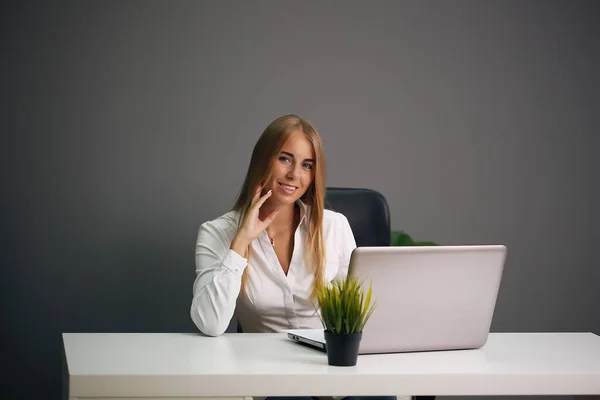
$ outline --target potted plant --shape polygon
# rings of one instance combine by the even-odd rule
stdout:
[[[344,366],[351,366],[356,365],[360,341],[362,337],[363,328],[370,317],[375,307],[375,301],[371,302],[372,294],[372,285],[370,284],[366,294],[362,282],[352,275],[345,278],[337,278],[333,282],[324,285],[317,290],[317,299],[320,310],[320,316],[324,329],[328,361],[329,365]]]
[[[434,242],[430,241],[414,241],[412,237],[407,233],[403,231],[397,231],[391,230],[391,240],[390,245],[393,246],[438,246],[438,244]]]

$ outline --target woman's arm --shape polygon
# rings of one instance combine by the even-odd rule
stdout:
[[[207,222],[200,227],[196,248],[196,278],[193,289],[194,295],[190,312],[192,320],[203,333],[210,336],[218,336],[225,332],[234,313],[237,299],[240,292],[243,272],[249,262],[246,258],[249,245],[259,234],[265,230],[277,215],[278,210],[272,210],[264,220],[259,219],[259,209],[271,195],[271,189],[265,195],[260,196],[261,188],[257,188],[250,207],[238,228],[228,226],[222,220],[225,229],[221,229],[217,222]],[[224,233],[229,230],[229,234]]]
[[[241,280],[243,272],[247,265],[248,260],[230,248],[232,244],[232,234],[226,235],[214,222],[209,222],[202,225],[199,230],[196,247],[196,277],[193,287],[193,299],[190,314],[193,321],[200,331],[209,336],[218,336],[225,332],[235,311],[236,301],[241,289]]]

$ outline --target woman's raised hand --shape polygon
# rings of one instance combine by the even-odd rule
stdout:
[[[260,196],[261,188],[259,187],[256,191],[252,199],[251,205],[246,214],[232,242],[231,249],[235,251],[243,257],[246,257],[247,249],[251,241],[260,235],[272,222],[275,218],[279,210],[272,210],[263,221],[260,219],[259,214],[260,209],[268,198],[272,195],[272,191],[270,190],[262,196]]]

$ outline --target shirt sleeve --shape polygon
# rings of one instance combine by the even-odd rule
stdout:
[[[191,318],[199,330],[203,333],[210,336],[218,336],[225,332],[234,314],[237,298],[240,292],[242,274],[248,263],[247,259],[230,249],[232,238],[225,234],[218,226],[211,222],[207,222],[200,227],[197,239],[195,256],[196,276],[193,287],[193,299],[190,312]]]
[[[353,233],[347,218],[342,214],[338,214],[339,216],[337,231],[339,255],[339,269],[336,278],[344,278],[348,273],[349,265],[352,252],[357,247]]]

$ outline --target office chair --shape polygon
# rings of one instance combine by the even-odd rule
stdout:
[[[390,246],[390,235],[391,231],[389,210],[387,202],[384,196],[378,192],[371,189],[326,187],[325,204],[325,208],[334,211],[342,213],[348,220],[354,235],[357,246]]]

